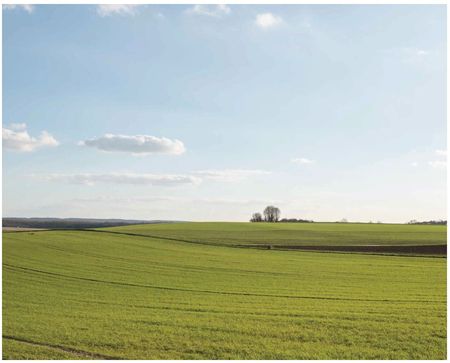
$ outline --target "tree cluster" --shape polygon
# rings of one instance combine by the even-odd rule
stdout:
[[[424,225],[447,225],[447,221],[445,220],[439,220],[423,221],[411,220],[406,224]]]
[[[264,209],[263,214],[257,212],[253,214],[251,220],[250,218],[250,222],[278,222],[280,218],[281,213],[279,208],[272,206],[268,206]]]

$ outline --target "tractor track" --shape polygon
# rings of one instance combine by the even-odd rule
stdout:
[[[446,303],[446,301],[437,300],[433,301],[425,300],[413,300],[391,299],[375,299],[353,298],[314,296],[306,296],[286,295],[268,294],[245,292],[217,291],[211,290],[201,290],[182,288],[132,283],[96,279],[92,278],[78,277],[57,273],[6,264],[4,262],[3,266],[8,269],[33,274],[41,274],[56,277],[104,284],[124,286],[153,289],[160,290],[185,292],[222,295],[260,297],[277,298],[298,299],[320,300],[337,301],[349,301],[393,303]]]
[[[103,360],[121,360],[126,359],[120,357],[112,356],[96,353],[64,346],[56,344],[46,343],[33,341],[29,339],[17,337],[9,335],[2,335],[2,338],[19,342],[31,345],[45,347],[49,348],[56,349],[69,353],[82,357],[87,358]]]

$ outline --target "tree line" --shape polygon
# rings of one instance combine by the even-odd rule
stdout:
[[[281,213],[280,209],[274,206],[267,206],[262,213],[257,212],[252,215],[250,222],[270,222],[274,223],[278,222],[289,223],[312,223],[313,221],[311,220],[291,218],[287,219],[287,218],[280,219]]]
[[[281,212],[280,209],[274,206],[267,206],[262,213],[257,212],[252,215],[250,222],[271,222],[294,223],[312,223],[315,221],[306,219],[286,218],[280,219]],[[407,224],[420,225],[447,225],[447,220],[437,220],[423,221],[411,220],[407,222]],[[340,220],[333,223],[349,223],[347,219],[344,218]],[[376,224],[381,224],[381,221],[377,221]],[[367,223],[374,223],[372,220]],[[355,223],[365,223],[363,222],[352,222]]]
[[[437,220],[423,221],[411,220],[406,224],[424,225],[447,225],[447,221],[445,220]]]

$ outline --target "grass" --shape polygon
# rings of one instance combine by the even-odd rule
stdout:
[[[446,258],[384,256],[228,248],[127,235],[81,231],[38,231],[3,234],[3,359],[91,359],[116,358],[139,359],[446,359]],[[247,228],[240,224],[223,224],[222,229],[230,228],[231,240],[238,238],[238,231]],[[202,228],[200,224],[184,224],[188,236]],[[220,224],[208,224],[203,227],[209,236],[219,229]],[[270,226],[257,227],[253,237],[263,229],[271,232]],[[392,240],[404,239],[398,231]],[[183,224],[173,229],[181,235]],[[420,226],[429,234],[428,226]],[[163,225],[156,228],[163,234]]]
[[[210,223],[186,223],[141,225],[107,228],[105,230],[127,233],[178,239],[209,244],[237,246],[235,245],[270,245],[275,246],[282,245],[291,246],[314,245],[358,246],[377,245],[396,246],[415,245],[433,245],[446,244],[446,226],[432,225],[369,224],[357,223],[227,223],[214,222]]]

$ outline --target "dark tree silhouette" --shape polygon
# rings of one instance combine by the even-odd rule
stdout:
[[[447,225],[447,221],[445,220],[437,220],[423,221],[411,220],[406,224],[410,224],[427,225]]]
[[[253,214],[251,219],[250,222],[262,222],[263,220],[261,213],[257,213],[259,212]]]
[[[267,206],[264,211],[264,220],[267,222],[278,222],[281,213],[279,208],[272,206]]]

